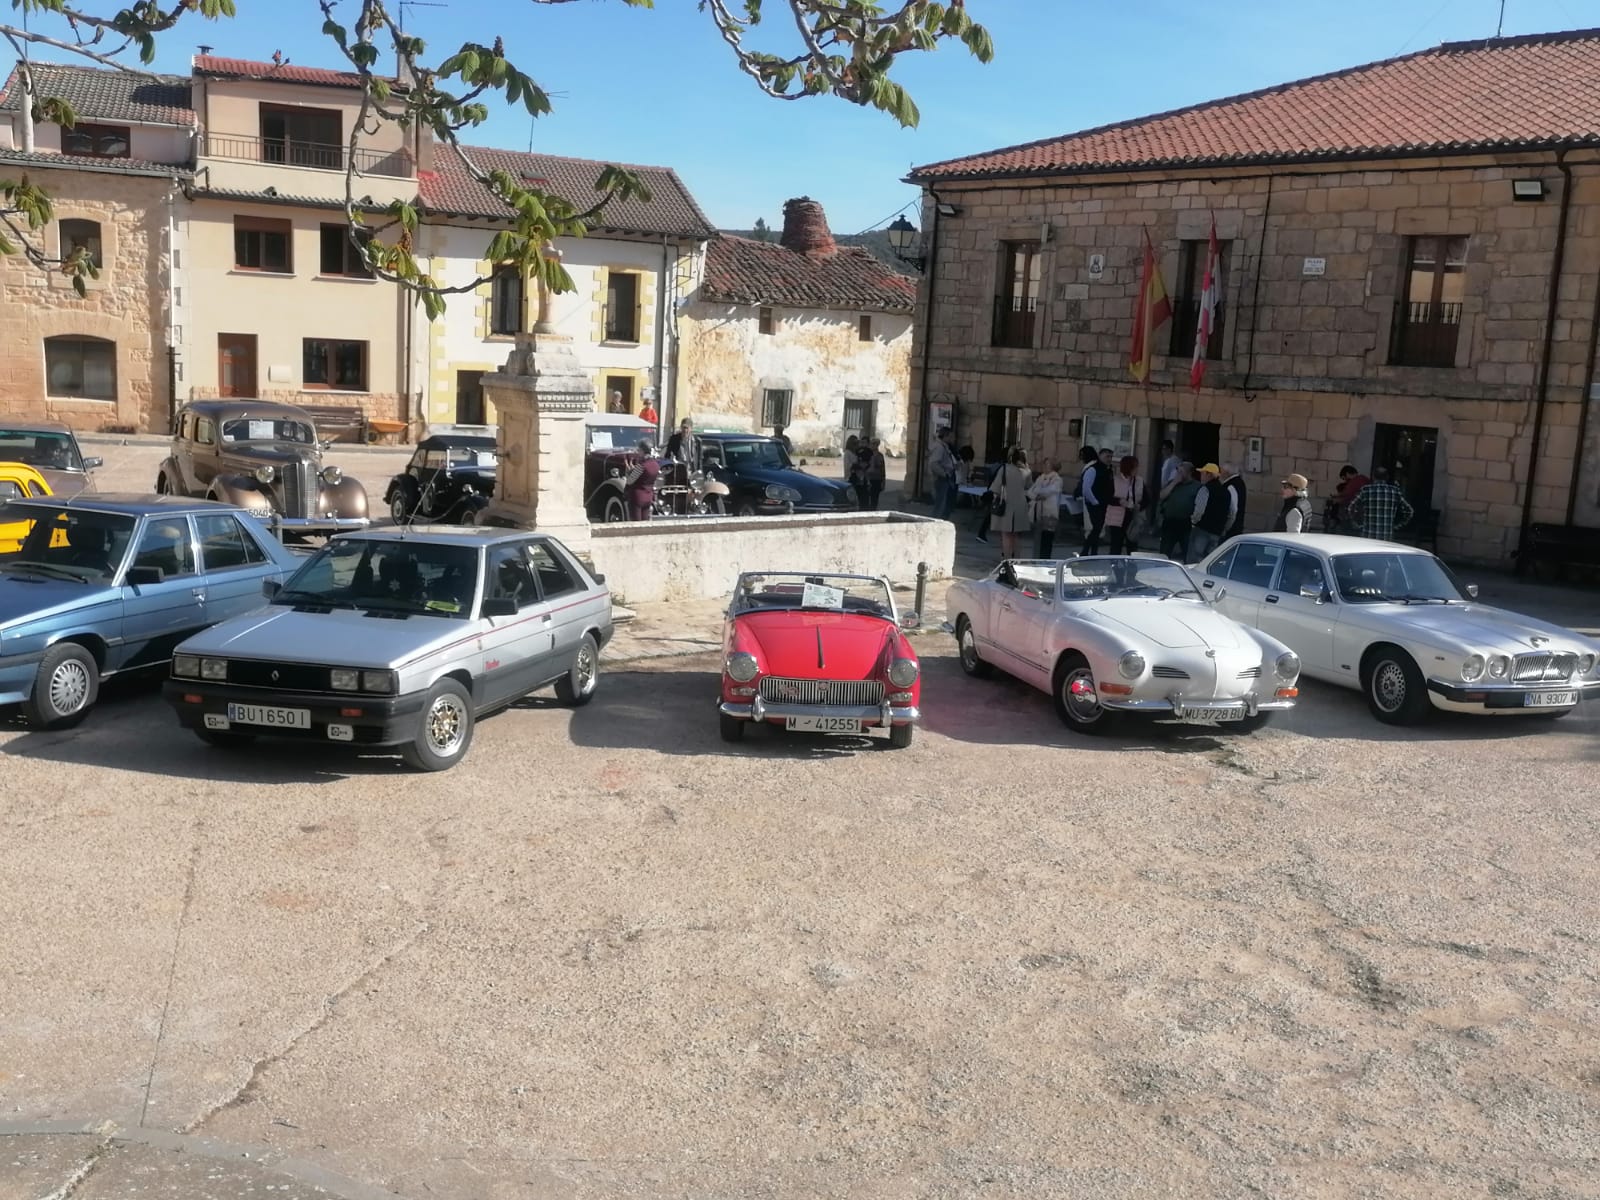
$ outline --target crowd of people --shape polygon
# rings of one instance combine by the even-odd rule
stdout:
[[[1245,529],[1248,496],[1245,479],[1234,465],[1208,462],[1198,466],[1182,457],[1172,441],[1163,441],[1158,488],[1148,485],[1136,455],[1119,455],[1111,448],[1082,447],[1074,472],[1064,476],[1062,462],[1045,457],[1035,475],[1023,448],[1012,448],[986,467],[976,467],[972,446],[956,447],[952,429],[941,428],[928,459],[936,519],[951,519],[963,486],[981,485],[975,534],[983,542],[998,534],[1002,557],[1016,557],[1019,534],[1034,533],[1034,557],[1052,558],[1063,514],[1082,522],[1082,554],[1126,554],[1148,546],[1179,562],[1196,562]],[[1327,497],[1322,518],[1323,531],[1387,540],[1414,518],[1412,506],[1384,468],[1376,468],[1370,478],[1348,465],[1341,469],[1339,486]],[[1300,533],[1312,530],[1311,482],[1303,474],[1289,473],[1280,480],[1280,505],[1272,528],[1277,532]]]

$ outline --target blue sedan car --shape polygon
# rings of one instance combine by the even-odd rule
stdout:
[[[64,499],[54,497],[9,501],[0,508],[0,519],[27,527],[18,551],[0,556],[0,705],[21,703],[30,726],[58,729],[81,721],[96,700],[101,679],[118,673],[167,663],[177,643],[211,625],[263,606],[263,581],[283,581],[305,560],[275,539],[267,524],[233,505],[173,496],[93,494]]]

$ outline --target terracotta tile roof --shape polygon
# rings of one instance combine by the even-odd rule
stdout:
[[[193,170],[187,164],[170,164],[130,158],[107,158],[72,156],[50,151],[25,152],[17,149],[0,149],[0,162],[33,165],[50,169],[83,171],[93,173],[111,173],[185,179],[193,177]]]
[[[674,171],[665,167],[633,166],[651,192],[650,201],[630,200],[607,205],[600,230],[706,238],[715,230]],[[595,198],[594,184],[605,164],[599,161],[477,147],[462,147],[469,158],[482,170],[502,170],[539,186],[582,209],[592,204]],[[440,146],[435,151],[436,170],[418,173],[423,203],[436,214],[488,218],[505,217],[508,210],[456,160],[448,147]]]
[[[1418,53],[1117,124],[914,168],[909,181],[1062,174],[1214,164],[1290,162],[1600,144],[1600,29],[1446,44]]]
[[[808,308],[831,308],[908,311],[915,306],[917,281],[896,272],[863,248],[841,247],[832,255],[814,255],[797,252],[777,243],[723,235],[709,242],[701,297],[714,302]]]
[[[35,62],[32,69],[36,94],[65,99],[81,120],[104,121],[188,126],[194,123],[189,79],[181,76],[146,76],[109,69]],[[0,111],[19,111],[22,93],[18,72],[14,67],[0,95]]]
[[[215,56],[203,55],[195,57],[193,67],[195,75],[218,78],[274,81],[278,82],[359,89],[363,86],[361,75],[357,73],[291,64],[279,64]]]

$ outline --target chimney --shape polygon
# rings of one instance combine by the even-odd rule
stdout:
[[[784,206],[784,226],[780,242],[785,247],[795,252],[821,257],[833,255],[838,249],[829,229],[823,207],[808,197],[801,197],[788,201]]]

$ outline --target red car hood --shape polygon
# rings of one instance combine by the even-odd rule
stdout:
[[[737,619],[737,627],[746,641],[758,644],[763,674],[802,679],[866,679],[878,676],[887,642],[899,633],[893,624],[879,617],[847,613],[777,611],[745,614]]]

